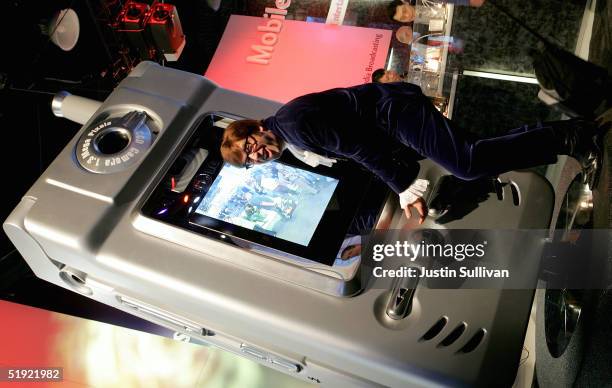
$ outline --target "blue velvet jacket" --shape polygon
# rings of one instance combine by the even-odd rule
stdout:
[[[404,191],[417,176],[419,169],[417,151],[412,158],[400,160],[390,152],[402,144],[418,144],[419,134],[423,127],[424,104],[430,104],[417,85],[400,82],[398,83],[374,83],[345,88],[337,88],[296,98],[285,105],[274,115],[264,120],[264,127],[270,130],[284,140],[298,147],[328,157],[352,159],[380,177],[384,181],[397,193]]]

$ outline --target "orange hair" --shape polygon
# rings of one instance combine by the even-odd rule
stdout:
[[[237,143],[245,139],[250,135],[258,131],[260,126],[263,124],[258,120],[244,119],[246,120],[236,120],[228,125],[224,132],[220,148],[221,154],[225,161],[237,167],[242,167],[243,163],[243,158],[244,152],[243,148],[239,147]]]

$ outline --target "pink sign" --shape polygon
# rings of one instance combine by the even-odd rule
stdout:
[[[391,38],[391,31],[387,30],[286,20],[280,15],[272,15],[268,18],[232,15],[205,76],[211,79],[225,88],[281,102],[286,102],[301,95],[337,87],[351,86],[370,82],[372,71],[384,67]]]

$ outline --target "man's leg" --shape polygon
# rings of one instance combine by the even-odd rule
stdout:
[[[479,138],[457,127],[445,117],[424,97],[421,113],[422,125],[419,133],[397,133],[399,140],[415,149],[422,155],[439,164],[459,178],[468,180],[488,176],[494,176],[507,171],[554,163],[561,148],[558,133],[555,127],[558,123],[543,123],[514,129],[505,135],[487,138]]]

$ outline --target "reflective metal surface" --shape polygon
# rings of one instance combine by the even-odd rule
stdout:
[[[545,330],[547,346],[552,356],[558,358],[564,353],[577,329],[583,306],[585,294],[585,290],[557,289],[548,289],[545,296]],[[593,195],[588,185],[584,180],[583,175],[579,174],[572,183],[563,199],[560,213],[555,230],[564,231],[562,240],[574,243],[580,239],[580,230],[592,227],[593,207]]]
[[[545,324],[546,342],[551,355],[556,358],[560,357],[564,352],[569,344],[573,335],[576,331],[581,314],[584,290],[565,290],[547,290],[545,298]]]

